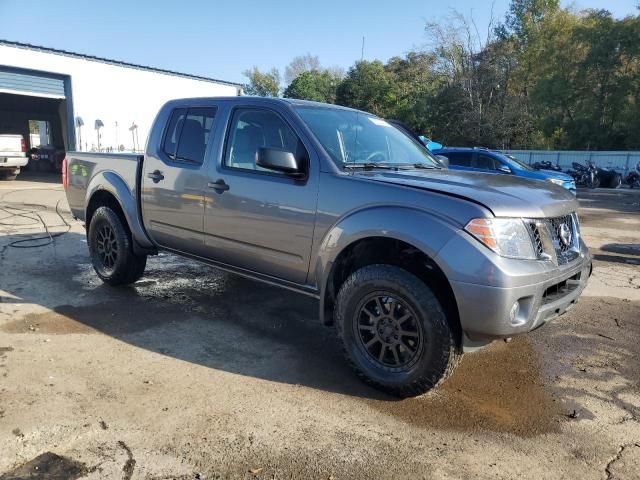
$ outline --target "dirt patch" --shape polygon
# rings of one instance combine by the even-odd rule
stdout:
[[[1,358],[5,357],[7,352],[11,352],[13,351],[13,347],[0,347],[0,358]]]
[[[43,479],[50,480],[73,480],[81,477],[89,473],[89,470],[84,464],[62,456],[57,455],[51,452],[47,452],[38,456],[32,460],[0,476],[0,480],[34,480]]]
[[[416,426],[466,431],[487,430],[512,433],[526,437],[558,430],[561,417],[561,407],[542,380],[537,355],[526,337],[518,337],[512,343],[496,342],[484,350],[467,355],[450,379],[434,392],[421,397],[394,402],[376,401],[369,402],[373,407]]]
[[[24,318],[8,322],[0,327],[0,331],[7,333],[30,333],[53,334],[94,333],[95,330],[83,324],[57,312],[48,312],[41,314],[27,314]]]

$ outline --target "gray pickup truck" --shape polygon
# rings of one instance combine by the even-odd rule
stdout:
[[[222,269],[318,298],[320,321],[336,327],[348,360],[361,378],[377,388],[401,397],[418,395],[436,386],[452,371],[464,351],[481,347],[493,340],[530,332],[565,312],[576,303],[591,273],[591,257],[580,235],[575,196],[555,185],[498,175],[450,171],[440,165],[422,146],[381,118],[363,112],[331,105],[284,99],[229,97],[169,101],[158,113],[147,142],[145,155],[69,152],[64,162],[63,180],[72,215],[86,224],[90,257],[99,277],[109,285],[131,284],[143,276],[147,256],[162,250],[189,257]]]

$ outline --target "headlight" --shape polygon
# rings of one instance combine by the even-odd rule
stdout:
[[[531,237],[527,228],[521,219],[511,218],[494,218],[492,219],[482,218],[472,220],[466,225],[465,230],[486,246],[503,257],[523,259],[537,259]]]
[[[565,182],[564,180],[553,178],[547,178],[546,181],[550,182],[557,185],[562,186]]]

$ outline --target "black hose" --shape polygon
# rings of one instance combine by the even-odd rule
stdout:
[[[29,238],[11,241],[4,247],[25,248],[35,248],[49,245],[53,242],[55,238],[62,236],[69,232],[71,228],[71,224],[65,219],[59,209],[60,200],[57,200],[55,208],[55,212],[64,224],[48,225],[42,217],[39,212],[47,210],[47,205],[26,203],[19,207],[15,206],[6,206],[0,207],[0,211],[5,212],[7,216],[0,218],[0,225],[17,227],[26,226],[42,225],[47,234]],[[2,194],[0,200],[10,193],[33,190],[38,190],[59,191],[58,189],[48,188],[36,188],[28,189],[11,190]],[[31,220],[31,223],[25,223],[7,222],[6,220],[18,217]],[[50,227],[60,227],[63,226],[67,228],[63,231],[59,232],[50,232]],[[22,207],[32,207],[30,208],[20,208]]]

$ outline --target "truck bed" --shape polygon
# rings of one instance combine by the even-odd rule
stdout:
[[[120,183],[124,182],[131,199],[135,199],[140,177],[139,172],[143,159],[143,154],[87,152],[72,151],[67,153],[67,166],[68,178],[67,197],[73,217],[85,221],[85,210],[89,196],[95,189],[110,187],[113,182],[103,182],[102,178],[112,176],[120,177]]]

